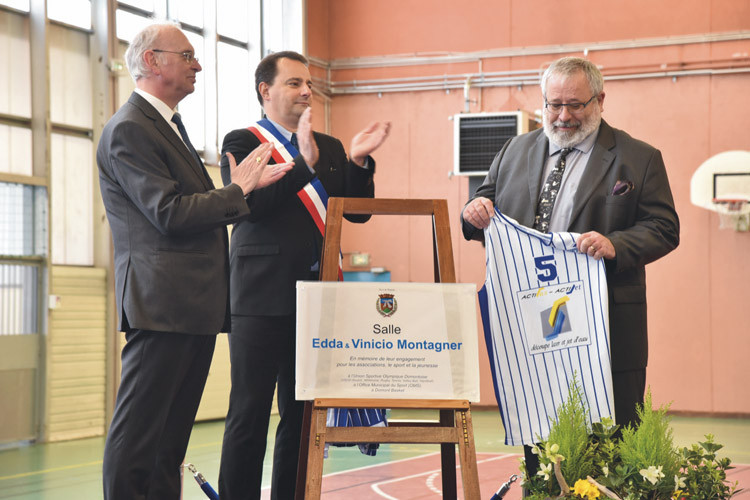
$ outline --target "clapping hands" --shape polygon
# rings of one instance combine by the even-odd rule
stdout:
[[[360,166],[364,166],[367,157],[383,143],[389,134],[390,126],[390,122],[372,122],[363,130],[356,134],[352,140],[350,148],[350,157],[353,162]]]
[[[230,167],[230,174],[232,182],[241,187],[245,196],[255,189],[263,188],[281,179],[292,167],[293,163],[287,163],[268,165],[273,149],[273,144],[269,143],[263,143],[246,156],[241,163],[237,166],[234,156],[228,152],[226,154]]]

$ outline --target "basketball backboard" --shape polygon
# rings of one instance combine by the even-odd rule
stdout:
[[[748,231],[750,224],[750,152],[737,150],[723,152],[711,157],[698,167],[691,179],[691,201],[694,205],[717,212],[720,216],[720,228],[733,228],[738,231]]]

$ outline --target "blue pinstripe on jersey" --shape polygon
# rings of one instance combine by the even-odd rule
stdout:
[[[332,408],[327,411],[326,420],[327,427],[383,427],[387,425],[386,409],[356,408]],[[379,447],[379,443],[361,443],[357,445],[362,453],[369,456],[375,456]],[[354,446],[350,443],[329,443],[335,446]],[[327,450],[328,444],[326,444],[325,456],[327,457]]]
[[[487,348],[491,359],[494,388],[506,434],[506,445],[532,444],[547,437],[557,408],[567,396],[569,386],[576,372],[591,423],[614,414],[609,348],[607,291],[604,264],[578,252],[575,243],[577,233],[544,234],[523,226],[497,212],[485,233],[487,278],[479,298]],[[558,314],[565,314],[569,330],[556,333],[552,341],[540,345],[531,345],[541,332],[541,318],[549,309],[539,310],[555,296],[564,293],[569,296]],[[551,256],[557,276],[545,282],[536,266],[535,258]]]

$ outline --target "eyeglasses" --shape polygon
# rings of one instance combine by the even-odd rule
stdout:
[[[597,95],[593,95],[589,100],[584,103],[577,102],[564,104],[562,103],[550,103],[545,99],[545,108],[551,112],[557,114],[562,112],[563,108],[567,107],[567,108],[570,113],[574,113],[582,111],[583,109],[597,97]]]
[[[181,52],[165,50],[157,49],[150,49],[154,52],[161,53],[169,53],[181,55],[188,64],[192,64],[193,61],[198,62],[198,58],[196,58],[193,52],[187,51]]]

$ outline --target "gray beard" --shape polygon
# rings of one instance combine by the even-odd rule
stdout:
[[[562,148],[568,148],[573,147],[579,144],[589,135],[599,127],[601,120],[601,113],[599,111],[587,119],[580,122],[580,126],[572,132],[563,132],[553,127],[563,124],[560,121],[550,122],[548,118],[548,114],[545,112],[543,124],[545,134],[550,141]]]

